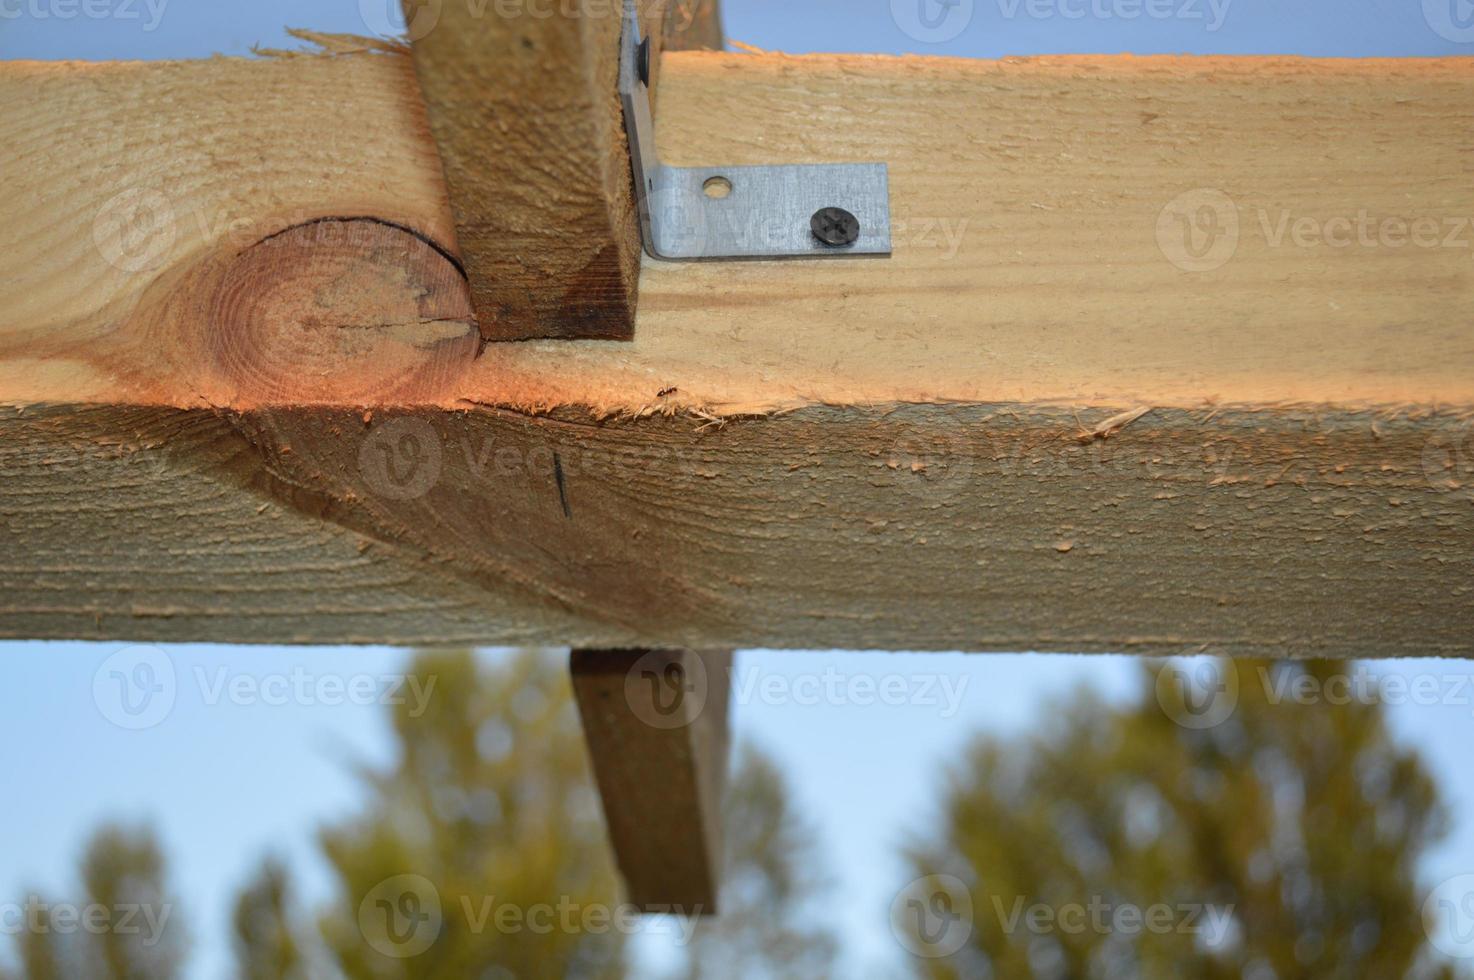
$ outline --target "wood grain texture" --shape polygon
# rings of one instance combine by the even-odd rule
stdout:
[[[664,51],[690,50],[722,50],[724,46],[724,34],[721,21],[719,0],[671,0],[665,12],[662,31]]]
[[[416,68],[443,164],[462,257],[483,336],[495,340],[574,337],[629,339],[633,332],[641,249],[632,193],[630,161],[616,84],[623,3],[601,0],[556,5],[448,3],[428,8],[407,0],[406,13]],[[640,4],[642,33],[651,40],[652,73],[657,73],[662,42],[694,48],[720,39],[715,0],[644,0]]]
[[[718,913],[722,855],[721,806],[728,762],[731,651],[647,650],[573,650],[570,661],[572,682],[615,856],[625,883],[627,900],[646,910],[708,915]]]
[[[660,94],[662,152],[674,163],[881,159],[890,162],[897,251],[888,262],[644,264],[637,339],[625,344],[548,341],[477,346],[451,260],[454,225],[408,57],[398,54],[144,65],[3,65],[0,95],[28,110],[0,117],[8,214],[0,238],[8,263],[0,283],[0,635],[243,641],[488,642],[703,648],[746,646],[1370,655],[1474,653],[1474,330],[1474,263],[1448,227],[1474,213],[1471,62],[1081,58],[1005,61],[668,54]],[[1367,213],[1371,244],[1323,245],[1290,229],[1330,231]],[[1396,224],[1439,221],[1439,245],[1397,244]],[[1214,269],[1216,230],[1237,216],[1233,253]]]

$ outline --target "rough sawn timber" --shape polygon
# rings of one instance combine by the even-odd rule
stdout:
[[[457,2],[429,5],[406,0],[406,17],[417,71],[449,188],[462,262],[483,336],[497,340],[581,337],[628,340],[633,333],[641,249],[631,182],[631,166],[616,84],[623,0],[588,0],[560,5]],[[661,49],[721,47],[717,0],[639,0],[642,32],[651,42],[652,84],[658,74]]]
[[[0,236],[0,636],[270,642],[508,643],[710,648],[742,646],[1365,655],[1474,654],[1474,260],[1453,226],[1474,214],[1474,67],[1468,59],[1401,61],[1073,58],[1002,62],[676,52],[663,59],[661,154],[675,164],[881,159],[890,163],[897,251],[885,262],[644,264],[636,341],[482,344],[451,250],[453,220],[409,57],[369,53],[275,60],[103,65],[0,65],[5,216]],[[1367,242],[1315,243],[1364,212],[1374,224]],[[1409,243],[1407,223],[1436,222],[1438,245]]]
[[[573,650],[570,657],[572,684],[610,836],[629,900],[646,911],[683,912],[690,915],[717,914],[723,857],[722,802],[728,764],[730,688],[733,659],[732,651],[636,650]]]

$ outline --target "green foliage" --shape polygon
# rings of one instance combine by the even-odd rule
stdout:
[[[399,705],[392,716],[401,757],[389,772],[363,774],[370,798],[362,816],[324,832],[321,841],[339,881],[343,902],[322,917],[320,928],[333,961],[350,978],[603,978],[623,975],[623,940],[615,930],[542,929],[540,924],[498,918],[502,906],[525,910],[533,906],[611,907],[617,903],[617,886],[598,803],[587,768],[578,717],[569,690],[566,660],[526,651],[487,667],[466,651],[418,654],[408,670],[434,689],[421,717],[413,717],[414,704]],[[381,914],[392,932],[398,913],[426,916],[436,901],[441,911],[418,926],[432,930],[434,941],[415,955],[399,955],[375,933]],[[384,883],[404,875],[415,876],[414,895]]]
[[[1351,667],[1336,662],[1220,662],[1234,694],[1231,711],[1211,719],[1149,669],[1138,702],[1115,708],[1084,692],[1048,712],[1048,734],[1016,740],[979,739],[952,773],[935,824],[908,852],[917,876],[956,875],[967,889],[973,912],[961,951],[913,963],[928,977],[1175,978],[1452,978],[1455,972],[1425,941],[1416,871],[1419,858],[1446,830],[1435,784],[1415,753],[1394,743],[1377,703],[1297,703],[1288,693],[1302,680],[1321,690]],[[418,654],[409,668],[433,696],[399,705],[391,716],[399,757],[386,771],[361,773],[368,796],[362,813],[321,834],[341,894],[310,929],[294,910],[287,869],[269,860],[237,898],[232,925],[241,980],[306,980],[310,978],[621,978],[629,974],[624,936],[606,924],[590,929],[584,911],[616,907],[619,894],[562,659],[531,651],[486,661],[455,652]],[[776,764],[751,746],[741,746],[726,790],[723,914],[699,922],[679,972],[689,980],[827,977],[833,973],[836,942],[827,930],[809,925],[827,885],[815,871],[813,834],[794,809]],[[81,896],[63,904],[30,896],[14,946],[21,972],[0,980],[169,980],[183,975],[183,925],[167,890],[165,861],[153,834],[108,826],[92,837],[81,863]],[[1122,927],[1111,918],[1123,908],[1169,910],[1164,928]],[[378,924],[402,922],[425,947],[411,956]],[[914,947],[926,948],[921,919],[901,917]],[[547,907],[553,927],[540,929],[525,912]]]
[[[13,976],[15,980],[64,980],[67,976],[61,952],[61,942],[57,937],[49,908],[39,908],[36,902],[28,900],[24,911],[28,917],[25,927],[16,935],[16,947],[22,972]],[[11,980],[11,974],[0,972],[0,979]]]
[[[1296,704],[1270,695],[1302,674],[1319,681],[1351,668],[1343,662],[1221,662],[1237,683],[1237,702],[1225,720],[1198,728],[1178,725],[1182,706],[1170,685],[1158,696],[1155,671],[1144,670],[1144,695],[1132,706],[1115,710],[1085,692],[1049,713],[1048,735],[1020,741],[979,740],[950,778],[939,833],[920,842],[910,855],[917,875],[950,874],[962,880],[973,900],[973,926],[965,947],[951,956],[914,960],[918,973],[932,977],[994,977],[1397,978],[1450,974],[1429,955],[1415,877],[1418,858],[1445,830],[1434,782],[1415,754],[1391,741],[1380,704]],[[1164,930],[1114,926],[1110,917],[1056,918],[1067,906],[1088,906],[1093,901],[1109,908],[1166,906],[1173,910]],[[1031,924],[1026,911],[1037,904],[1046,910]],[[1220,931],[1207,920],[1221,914]]]
[[[296,917],[291,905],[288,872],[278,860],[268,859],[255,877],[237,897],[233,917],[234,944],[240,980],[304,980],[309,974],[295,925]]]
[[[424,685],[435,684],[424,715],[413,717],[414,705],[399,706],[393,717],[400,758],[388,773],[363,773],[370,799],[362,815],[323,834],[323,844],[339,880],[342,899],[320,917],[321,934],[334,967],[350,978],[619,978],[628,975],[623,936],[606,917],[621,901],[562,656],[522,652],[492,667],[465,652],[419,654],[409,669]],[[725,796],[725,874],[721,916],[699,920],[681,971],[694,980],[759,976],[823,980],[834,958],[834,941],[826,932],[804,930],[801,919],[823,884],[813,872],[812,837],[794,812],[778,769],[768,757],[747,746],[739,750]],[[300,948],[285,925],[283,876],[268,872],[237,906],[238,960],[246,980],[283,980],[292,974],[252,968],[252,964],[277,962],[277,950]],[[440,913],[418,923],[435,937],[420,950],[409,918],[437,904]],[[535,928],[525,911],[540,906],[552,915],[553,928]],[[509,930],[498,925],[499,911],[515,911]]]
[[[821,980],[831,974],[837,943],[827,930],[804,926],[827,885],[817,871],[813,835],[793,807],[781,773],[774,761],[755,747],[744,743],[738,750],[724,799],[724,869],[720,915],[700,921],[687,952],[689,980],[740,980],[751,977]]]
[[[182,921],[166,887],[165,861],[153,833],[108,825],[98,830],[89,842],[81,863],[82,900],[53,901],[31,893],[21,904],[24,918],[16,938],[16,952],[25,980],[169,980],[183,975],[184,943]]]

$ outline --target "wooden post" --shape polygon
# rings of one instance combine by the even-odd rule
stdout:
[[[725,46],[718,0],[672,0],[665,13],[662,28],[662,48],[667,51],[684,50],[720,50]]]
[[[406,0],[406,16],[416,67],[445,174],[462,258],[482,335],[489,339],[572,338],[629,339],[633,333],[641,250],[631,182],[631,166],[616,85],[623,0],[588,0],[566,4],[446,2],[428,5]],[[652,68],[662,47],[717,47],[721,44],[716,0],[642,0],[642,32],[652,40]]]
[[[728,712],[732,652],[676,650],[574,650],[570,657],[573,685],[616,859],[625,880],[629,900],[647,911],[673,911],[689,914],[714,914],[717,910],[722,854],[721,807],[729,747]]]

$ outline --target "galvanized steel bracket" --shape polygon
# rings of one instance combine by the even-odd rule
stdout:
[[[625,0],[619,79],[644,247],[653,258],[677,260],[824,258],[891,255],[888,170],[885,163],[841,164],[805,164],[715,167],[675,167],[661,164],[657,156],[648,82],[649,45],[642,42],[633,2]]]

